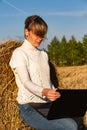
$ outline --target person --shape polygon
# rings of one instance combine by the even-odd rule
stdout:
[[[24,36],[24,41],[22,45],[14,50],[10,60],[10,67],[11,67],[13,72],[14,72],[16,83],[18,87],[18,91],[17,100],[20,112],[20,114],[23,119],[28,125],[32,127],[36,130],[77,130],[77,124],[73,119],[69,118],[57,119],[49,120],[46,118],[47,112],[48,111],[45,111],[45,114],[43,114],[43,110],[48,110],[50,109],[51,102],[55,101],[56,99],[61,98],[61,94],[55,90],[57,89],[52,85],[50,78],[50,74],[49,59],[47,54],[45,51],[41,50],[38,48],[43,40],[47,37],[46,36],[48,30],[48,26],[47,24],[40,16],[36,15],[31,15],[33,16],[30,16],[25,19]],[[46,108],[46,105],[48,109],[44,109]]]

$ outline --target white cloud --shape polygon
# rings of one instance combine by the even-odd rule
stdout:
[[[17,11],[23,14],[27,14],[28,13],[23,10],[15,6],[11,3],[6,0],[3,0],[4,3],[13,8]]]

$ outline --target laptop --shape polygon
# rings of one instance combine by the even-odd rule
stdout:
[[[59,90],[61,89],[57,90],[58,91],[61,93],[61,97],[55,101],[53,101],[49,111],[48,114],[47,118],[50,120],[51,119],[65,118],[70,117],[74,118],[75,117],[83,117],[87,109],[87,90],[83,89],[85,90],[74,90],[76,89],[72,90],[71,89],[69,90],[65,89]]]

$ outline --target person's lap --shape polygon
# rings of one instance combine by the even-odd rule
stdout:
[[[34,109],[32,108],[30,104],[20,105],[19,103],[20,113],[20,114],[23,119],[26,123],[34,128],[36,129],[34,130],[77,130],[77,125],[75,121],[71,118],[64,118],[60,119],[50,120],[47,119]]]

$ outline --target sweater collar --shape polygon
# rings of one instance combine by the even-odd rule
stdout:
[[[25,49],[29,49],[33,51],[37,51],[37,48],[33,46],[30,42],[25,39],[23,43],[23,47],[24,46],[27,48]]]

